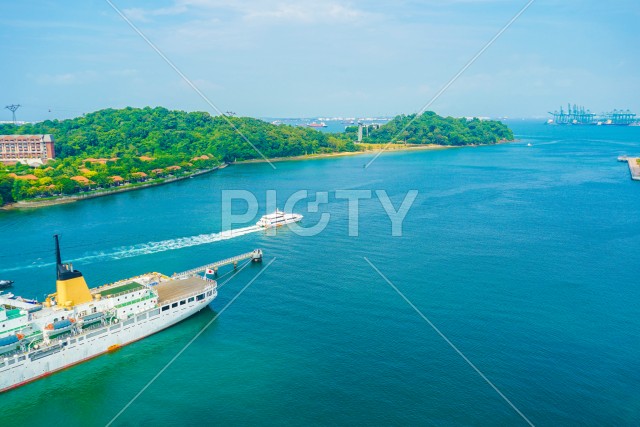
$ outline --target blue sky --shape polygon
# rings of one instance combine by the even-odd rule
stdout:
[[[392,115],[419,111],[457,71],[517,13],[527,1],[487,0],[360,1],[322,0],[111,0],[170,58],[219,109],[253,117],[352,116]],[[640,114],[640,29],[640,1],[554,1],[538,0],[429,108],[443,115],[465,116],[539,117],[567,102],[582,104],[598,112],[618,108],[629,108]],[[151,49],[104,0],[33,1],[26,2],[4,1],[0,7],[0,30],[4,65],[0,68],[0,105],[22,104],[17,119],[30,121],[71,117],[104,108],[163,106],[173,109],[215,112]],[[9,120],[12,114],[3,108],[0,120]]]

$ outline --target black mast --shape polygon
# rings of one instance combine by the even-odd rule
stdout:
[[[55,235],[54,236],[55,246],[56,254],[56,258],[57,266],[61,265],[62,264],[60,251],[59,244],[59,238],[57,234]]]
[[[69,266],[62,263],[60,250],[59,243],[59,237],[56,233],[54,236],[56,255],[56,262],[57,280],[65,280],[70,279],[76,277],[82,277],[82,275],[79,271],[75,270],[71,270]]]

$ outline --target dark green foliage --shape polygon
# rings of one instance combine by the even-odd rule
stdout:
[[[13,182],[13,178],[6,176],[0,176],[0,197],[2,200],[0,204],[13,202],[14,200],[12,196]]]
[[[459,146],[477,144],[491,144],[503,141],[513,141],[513,134],[509,128],[501,122],[480,120],[476,118],[469,120],[464,118],[442,117],[432,112],[426,112],[419,116],[413,115],[400,115],[378,129],[369,128],[369,136],[363,138],[363,142],[376,143],[387,143],[391,141],[398,143],[421,144],[431,144],[451,146]],[[357,131],[357,127],[350,127],[345,131],[353,138]]]
[[[154,157],[172,155],[186,160],[195,155],[210,154],[222,161],[247,160],[261,157],[251,144],[255,145],[266,157],[282,157],[334,151],[340,146],[345,150],[356,150],[355,146],[334,136],[306,128],[281,125],[276,126],[257,119],[241,117],[227,117],[234,127],[221,116],[212,117],[208,113],[196,112],[171,111],[160,107],[139,109],[129,107],[121,110],[105,109],[76,118],[62,121],[54,120],[20,126],[0,125],[0,134],[14,133],[25,134],[51,134],[55,137],[57,157],[63,159],[76,156],[109,158],[114,157],[124,158],[145,155]],[[250,143],[245,140],[233,127],[238,130]]]

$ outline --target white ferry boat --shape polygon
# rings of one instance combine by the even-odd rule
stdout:
[[[256,224],[258,227],[265,228],[278,227],[283,225],[300,221],[303,217],[302,215],[293,213],[285,213],[281,211],[277,210],[274,213],[262,216]]]
[[[173,278],[157,273],[150,273],[91,289],[87,285],[81,272],[73,269],[72,265],[61,263],[58,239],[55,235],[57,266],[56,293],[49,295],[43,303],[0,295],[0,392],[6,391],[135,341],[167,328],[205,308],[217,295],[217,285],[215,281],[195,274],[182,274]]]

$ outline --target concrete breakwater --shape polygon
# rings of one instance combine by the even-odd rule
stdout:
[[[640,158],[635,157],[621,156],[617,159],[623,162],[627,162],[628,164],[632,179],[640,181],[640,165],[638,162]]]

